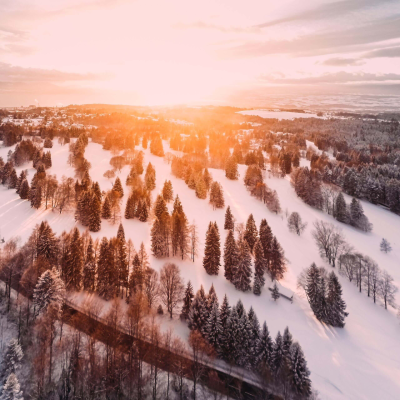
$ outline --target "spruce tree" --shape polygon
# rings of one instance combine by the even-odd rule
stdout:
[[[207,196],[207,188],[203,178],[200,174],[194,181],[195,188],[194,186],[195,192],[197,197],[201,199],[205,199]]]
[[[68,254],[67,253],[66,272],[65,280],[67,288],[79,291],[81,288],[82,279],[83,261],[84,263],[83,255],[83,243],[78,228],[74,228],[71,237]]]
[[[116,261],[116,271],[118,275],[118,289],[125,289],[126,294],[128,290],[128,285],[129,271],[128,264],[126,243],[125,236],[122,224],[120,223],[117,235],[116,246],[116,251],[117,253],[115,261]]]
[[[220,308],[220,316],[221,322],[223,329],[225,329],[227,321],[228,317],[229,318],[231,310],[227,296],[225,293],[224,298],[222,304]]]
[[[264,218],[261,222],[260,227],[260,239],[264,252],[264,256],[266,264],[267,270],[268,270],[270,262],[271,256],[271,251],[273,239],[273,235],[270,227],[265,219]]]
[[[128,198],[126,205],[125,211],[125,215],[124,213],[126,219],[133,219],[135,216],[135,208],[136,204],[132,195],[131,194]]]
[[[124,195],[124,193],[120,178],[118,177],[117,177],[113,186],[112,190],[118,193],[118,194],[121,199]]]
[[[336,199],[335,206],[335,218],[340,222],[346,223],[348,219],[347,206],[342,192],[340,192]]]
[[[188,319],[188,323],[189,329],[198,331],[203,334],[204,334],[207,321],[209,316],[207,310],[206,298],[203,286],[201,286],[200,290],[196,294],[191,304]]]
[[[236,311],[236,307],[233,307],[226,320],[224,328],[221,335],[220,348],[220,355],[223,359],[229,363],[234,363],[235,359],[237,327],[239,322],[239,318]],[[221,324],[223,321],[221,318]]]
[[[342,289],[336,274],[332,271],[329,275],[328,282],[327,305],[327,323],[333,326],[343,328],[345,324],[344,321],[348,314],[345,310],[346,310],[346,304],[342,298]]]
[[[275,377],[276,379],[280,374],[285,366],[285,361],[282,336],[280,332],[278,331],[272,351],[270,364],[271,370]]]
[[[21,187],[19,192],[20,198],[24,200],[28,199],[30,190],[29,184],[27,180],[28,179],[24,179],[21,184]]]
[[[391,245],[390,245],[389,241],[388,241],[384,238],[383,238],[380,244],[380,250],[386,253],[390,252],[392,249]]]
[[[98,294],[107,300],[111,299],[113,296],[114,289],[111,285],[110,278],[110,274],[114,272],[112,266],[113,263],[111,259],[113,258],[111,252],[109,243],[106,237],[103,238],[100,244],[97,271],[97,290]]]
[[[108,196],[106,196],[102,206],[101,217],[104,219],[110,219],[111,217],[111,205]]]
[[[101,202],[95,193],[93,193],[92,196],[91,206],[89,212],[89,230],[93,232],[97,232],[100,231],[101,227]]]
[[[213,283],[210,288],[209,292],[206,298],[207,300],[206,305],[207,303],[207,311],[209,315],[215,304],[219,307],[219,304],[217,295]]]
[[[249,214],[251,215],[249,216],[246,224],[246,228],[244,234],[244,238],[247,242],[249,246],[251,252],[253,252],[254,245],[258,238],[258,233],[253,214]]]
[[[96,265],[94,252],[93,241],[90,236],[89,242],[86,253],[86,257],[83,270],[83,289],[90,292],[94,292],[95,287]]]
[[[251,259],[250,250],[246,240],[242,240],[239,246],[239,261],[234,273],[233,279],[233,283],[236,289],[245,292],[251,290],[251,273],[252,275],[251,266]]]
[[[302,350],[299,344],[296,342],[292,345],[292,349],[290,357],[289,382],[293,392],[300,398],[308,399],[311,394],[311,388],[310,371],[308,370],[306,361]]]
[[[257,363],[264,369],[270,370],[272,362],[272,356],[274,345],[269,332],[266,322],[264,322],[260,335],[260,339],[257,346]]]
[[[261,295],[261,288],[265,285],[264,273],[266,269],[266,262],[264,256],[264,251],[260,239],[255,242],[253,254],[254,252],[254,264],[255,272],[253,289],[253,293],[257,295]]]
[[[142,203],[140,212],[138,218],[141,222],[146,222],[148,218],[148,209],[146,204],[144,200]]]
[[[21,346],[18,342],[18,340],[13,338],[9,343],[6,351],[3,358],[2,367],[2,377],[7,376],[12,373],[16,373],[16,371],[20,368],[20,364],[24,354]]]
[[[237,180],[239,176],[238,169],[238,165],[235,157],[230,156],[228,159],[225,166],[225,176],[229,179],[233,180]]]
[[[224,248],[224,276],[228,281],[232,282],[239,260],[238,248],[235,240],[234,235],[232,230],[230,230],[226,238]]]
[[[325,284],[323,279],[322,279],[320,270],[314,262],[307,271],[306,283],[305,292],[311,308],[318,320],[324,320],[325,311],[325,300],[324,295],[325,291],[324,286]]]
[[[157,258],[161,258],[165,256],[166,252],[164,240],[161,229],[160,223],[157,217],[156,217],[153,224],[151,231],[151,246],[152,254]]]
[[[257,316],[254,311],[252,307],[251,307],[248,313],[248,320],[250,328],[249,335],[249,359],[251,367],[254,368],[257,366],[257,362],[258,356],[257,349],[260,339],[260,325]]]
[[[173,200],[173,189],[172,184],[170,180],[166,180],[163,187],[162,191],[162,195],[163,199],[167,202],[169,202]]]
[[[286,270],[285,260],[283,250],[276,238],[274,237],[271,244],[268,269],[270,276],[272,280],[281,280],[283,277]]]
[[[206,334],[206,338],[209,343],[215,350],[218,354],[220,351],[220,344],[222,329],[222,324],[221,324],[219,308],[217,303],[214,303],[213,308],[212,308],[205,328]]]
[[[189,317],[190,308],[194,297],[194,294],[192,285],[190,281],[189,280],[185,291],[185,295],[183,301],[183,305],[182,310],[180,316],[181,319],[186,321]]]
[[[245,311],[240,318],[237,326],[237,330],[235,336],[236,364],[242,367],[249,368],[251,367],[251,345],[250,341],[251,337],[251,326],[249,322],[248,316]]]
[[[278,298],[279,300],[280,294],[275,280],[273,287],[271,291],[271,296],[275,302]]]
[[[151,191],[155,188],[156,184],[156,172],[154,168],[151,163],[149,163],[146,169],[145,178],[145,185],[147,190]]]
[[[206,239],[205,248],[205,252],[203,260],[203,265],[206,271],[210,275],[218,275],[220,264],[220,258],[221,254],[220,245],[220,238],[218,230],[216,223],[213,224],[211,223],[207,232]]]
[[[234,228],[234,218],[231,212],[230,206],[228,206],[226,210],[225,217],[224,229],[233,230]]]
[[[23,396],[23,392],[20,389],[20,385],[17,376],[13,373],[11,373],[7,378],[2,390],[0,399],[3,400],[24,400]]]
[[[181,254],[182,260],[186,256],[189,250],[189,229],[188,222],[178,195],[176,197],[171,217],[171,240],[173,257],[179,253]]]

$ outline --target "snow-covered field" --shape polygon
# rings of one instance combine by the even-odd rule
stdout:
[[[288,326],[305,353],[314,387],[320,392],[322,399],[400,399],[400,325],[394,309],[385,310],[380,304],[375,304],[345,279],[340,277],[349,315],[344,329],[326,327],[316,320],[305,298],[297,294],[292,304],[281,297],[275,304],[266,287],[259,298],[251,293],[238,292],[223,276],[223,266],[218,277],[207,275],[202,266],[202,259],[206,230],[210,220],[216,221],[220,229],[222,247],[227,233],[223,229],[225,209],[213,211],[207,200],[199,200],[183,181],[172,176],[170,166],[163,159],[150,154],[148,148],[145,152],[144,167],[150,161],[156,169],[157,186],[153,193],[153,201],[167,179],[171,180],[175,194],[179,194],[185,212],[190,222],[195,220],[200,232],[200,241],[199,255],[194,262],[177,258],[173,260],[180,268],[185,281],[191,280],[196,291],[202,283],[207,291],[213,282],[220,301],[226,292],[232,305],[241,299],[248,310],[252,305],[261,322],[266,320],[272,335]],[[347,239],[358,251],[371,257],[394,277],[396,285],[400,288],[400,217],[370,203],[362,202],[365,213],[374,227],[372,233],[367,234],[337,222],[330,216],[305,205],[295,194],[288,179],[266,178],[267,184],[278,192],[282,210],[297,211],[309,225],[301,238],[289,232],[284,211],[280,216],[270,213],[262,202],[250,196],[243,183],[246,166],[240,166],[240,177],[238,181],[229,181],[222,170],[209,169],[214,179],[223,185],[226,206],[230,206],[237,222],[245,222],[252,212],[258,226],[262,218],[266,218],[282,246],[288,261],[288,270],[281,285],[296,292],[296,281],[299,273],[313,262],[324,266],[311,235],[313,221],[320,219],[340,225]],[[21,237],[21,244],[27,240],[35,224],[46,219],[57,234],[76,225],[72,213],[59,214],[50,210],[33,210],[28,201],[21,200],[15,191],[0,185],[0,223],[1,235],[6,239],[17,235]],[[99,183],[102,190],[109,190],[113,183],[102,175],[110,168],[111,153],[102,149],[101,144],[89,143],[84,156],[93,164],[90,172],[91,178]],[[150,223],[122,219],[126,237],[132,239],[137,250],[142,240],[150,253]],[[67,163],[69,146],[60,146],[55,139],[51,150],[53,166],[48,172],[58,176],[74,176],[74,170]],[[93,233],[93,237],[116,236],[118,226],[103,221],[101,232]],[[120,174],[125,192],[121,209],[124,212],[128,191],[125,181],[130,168],[126,165]],[[383,236],[391,243],[393,250],[390,254],[380,253],[379,244]],[[180,336],[187,337],[189,332],[183,323],[177,321],[171,324]],[[160,260],[150,257],[151,266],[159,271],[166,260]],[[5,159],[10,148],[1,148],[0,155]],[[164,151],[169,151],[168,145],[164,141]],[[29,181],[33,175],[32,167],[29,171]]]
[[[256,109],[254,110],[246,110],[238,112],[239,113],[245,115],[258,116],[264,118],[271,118],[271,119],[275,118],[280,120],[284,119],[288,119],[292,120],[296,118],[323,118],[318,116],[314,113],[309,113],[291,112],[287,111],[271,110]]]

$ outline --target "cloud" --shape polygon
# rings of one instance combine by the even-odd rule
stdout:
[[[304,77],[298,78],[278,78],[271,76],[264,76],[260,78],[268,83],[290,85],[304,85],[327,84],[342,84],[361,83],[384,82],[388,83],[394,81],[400,81],[400,74],[392,73],[382,74],[362,73],[364,72],[356,73],[351,73],[343,71],[333,73],[328,73],[317,76]]]
[[[323,4],[313,9],[303,11],[291,16],[273,20],[262,24],[256,25],[257,28],[264,28],[273,26],[284,23],[288,23],[300,21],[311,21],[339,17],[349,13],[366,9],[378,6],[382,6],[383,3],[388,2],[395,2],[392,0],[342,0]]]
[[[321,63],[322,65],[331,66],[359,66],[363,64],[364,63],[362,60],[353,58],[344,58],[339,57],[335,58],[331,58],[326,60]]]
[[[45,82],[62,83],[72,81],[87,81],[108,79],[109,75],[103,74],[86,73],[86,74],[70,72],[65,72],[52,69],[52,70],[37,68],[26,68],[12,65],[0,62],[0,82],[6,83],[38,82]]]
[[[352,28],[332,31],[324,33],[304,35],[292,40],[263,41],[265,42],[256,41],[250,42],[230,48],[225,51],[225,57],[242,58],[257,57],[274,54],[290,54],[300,56],[314,56],[320,54],[338,53],[349,51],[361,51],[367,46],[378,42],[400,38],[400,14],[395,14],[361,26]]]
[[[233,27],[226,27],[219,25],[211,24],[200,21],[196,22],[190,24],[180,23],[173,25],[174,28],[181,29],[205,29],[214,30],[225,33],[238,33],[259,32],[259,29],[254,27],[247,28]]]
[[[379,57],[385,58],[383,57],[390,58],[395,58],[400,57],[400,47],[392,47],[390,48],[384,48],[371,51],[363,55],[362,58],[366,59],[367,58],[381,58]]]

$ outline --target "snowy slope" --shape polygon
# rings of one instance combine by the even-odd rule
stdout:
[[[293,304],[283,298],[274,303],[265,287],[260,297],[247,293],[238,292],[223,276],[223,267],[217,277],[208,276],[202,267],[205,233],[210,220],[216,221],[220,229],[222,247],[226,236],[223,226],[225,210],[213,211],[207,200],[199,200],[183,181],[172,176],[170,166],[161,158],[151,155],[148,148],[145,152],[144,167],[150,161],[156,168],[157,187],[153,192],[153,201],[167,179],[171,180],[175,194],[179,194],[185,212],[190,222],[195,220],[200,232],[199,256],[194,263],[188,260],[174,259],[175,263],[180,267],[185,280],[191,280],[196,291],[202,283],[207,291],[213,282],[220,300],[226,292],[232,305],[240,298],[248,310],[252,305],[260,320],[266,320],[273,336],[287,326],[302,346],[306,356],[315,388],[319,390],[323,399],[400,399],[400,326],[394,309],[386,310],[380,305],[375,305],[364,293],[360,294],[354,286],[341,277],[344,298],[347,303],[349,315],[344,330],[326,327],[316,321],[307,302],[303,297],[296,295]],[[237,222],[245,222],[252,212],[258,226],[262,218],[266,218],[282,246],[290,263],[282,285],[296,292],[296,279],[301,270],[315,261],[319,265],[323,265],[311,235],[313,221],[320,219],[340,225],[348,241],[359,251],[371,257],[394,277],[396,283],[400,288],[400,217],[369,203],[362,202],[365,213],[374,225],[373,232],[368,234],[360,232],[347,225],[340,224],[331,217],[304,204],[295,194],[288,179],[267,178],[267,185],[277,190],[283,210],[297,211],[309,225],[301,238],[289,232],[285,216],[270,213],[262,202],[250,196],[242,182],[246,166],[240,166],[240,177],[238,181],[231,181],[225,178],[224,171],[210,169],[213,179],[223,184],[226,206],[230,205]],[[17,234],[25,242],[36,223],[46,218],[57,234],[76,225],[72,214],[30,209],[29,202],[20,200],[13,190],[0,186],[0,229],[6,239]],[[111,181],[103,177],[104,172],[109,169],[110,152],[101,149],[101,145],[90,143],[84,156],[93,164],[90,173],[93,180],[98,181],[102,190],[111,189]],[[150,251],[150,223],[122,219],[126,236],[132,239],[137,249],[142,241]],[[74,176],[74,170],[67,165],[68,146],[61,147],[55,139],[52,151],[53,166],[49,172],[58,176]],[[94,237],[115,236],[118,226],[103,221],[101,231],[93,234]],[[379,251],[379,244],[383,236],[392,243],[393,251],[387,255]],[[126,165],[120,175],[125,192],[121,209],[124,212],[128,191],[124,183],[130,168]],[[181,322],[175,321],[179,336],[188,336],[188,330]],[[150,258],[151,266],[159,271],[165,261]],[[0,155],[5,159],[9,148],[0,148]],[[168,151],[168,145],[164,142],[164,150]],[[31,171],[29,179],[34,175]]]

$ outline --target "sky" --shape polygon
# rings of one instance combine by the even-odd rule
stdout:
[[[0,0],[0,106],[23,106],[37,104],[44,106],[91,103],[145,105],[203,104],[251,106],[269,96],[330,95],[400,95],[400,0],[293,1],[289,0],[204,0],[200,1],[182,0]]]

